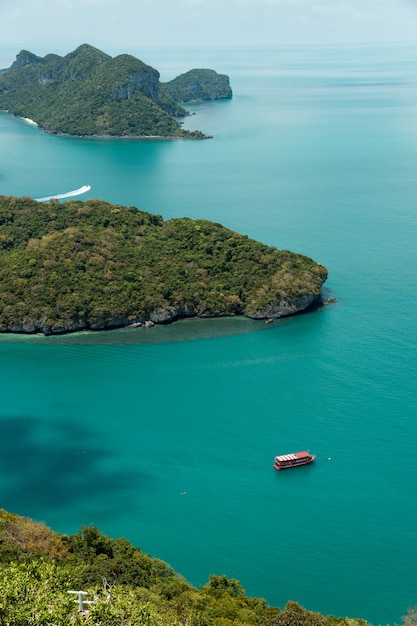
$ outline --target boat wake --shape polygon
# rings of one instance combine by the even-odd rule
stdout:
[[[64,199],[66,198],[80,195],[90,190],[92,186],[88,185],[84,185],[78,189],[70,191],[60,194],[52,195],[40,198],[36,198],[35,200],[39,202],[50,201],[48,200],[55,199]]]

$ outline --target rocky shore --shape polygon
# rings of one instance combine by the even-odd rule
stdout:
[[[125,315],[90,322],[83,316],[72,318],[51,326],[46,320],[38,319],[31,319],[0,326],[0,333],[31,334],[44,334],[45,336],[65,334],[83,331],[100,331],[113,330],[119,328],[148,328],[158,325],[169,324],[181,319],[190,318],[203,318],[207,319],[219,317],[231,317],[228,315],[197,314],[192,306],[186,306],[178,309],[174,308],[152,311],[148,317],[144,315],[137,318]],[[279,318],[291,316],[309,310],[312,306],[323,304],[321,297],[310,294],[294,302],[281,301],[263,308],[253,313],[244,315],[248,318],[261,321],[271,321]]]

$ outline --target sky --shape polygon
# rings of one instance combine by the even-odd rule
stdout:
[[[132,47],[155,46],[211,45],[215,46],[234,45],[344,44],[391,42],[415,42],[417,38],[417,0],[0,0],[0,46],[2,50],[1,60],[10,53],[9,63],[0,67],[8,67],[21,49],[27,49],[42,56],[50,51],[65,55],[83,43],[89,43],[111,54],[115,51],[129,52]]]

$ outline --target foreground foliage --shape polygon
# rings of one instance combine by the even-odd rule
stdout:
[[[0,197],[0,330],[49,333],[90,328],[99,329],[125,325],[153,317],[155,321],[166,322],[181,316],[255,315],[262,308],[278,301],[289,307],[309,296],[318,297],[327,274],[327,269],[305,256],[267,246],[213,222],[181,218],[165,221],[159,216],[97,200],[43,204],[28,198]]]
[[[7,110],[14,115],[31,119],[47,132],[81,136],[114,136],[204,138],[204,134],[199,131],[184,131],[175,117],[187,116],[169,83],[162,85],[159,81],[159,72],[133,56],[125,54],[113,58],[92,46],[84,44],[64,57],[54,54],[39,57],[28,51],[21,51],[14,64],[0,75],[0,108]],[[220,77],[212,70],[203,70],[204,93],[212,98],[223,97],[219,84],[228,86],[228,79],[225,75]],[[186,94],[182,88],[181,95],[187,99]]]
[[[96,528],[84,527],[75,535],[65,536],[55,533],[42,524],[9,513],[0,509],[0,623],[4,626],[66,626],[70,625],[123,626],[366,626],[366,621],[328,617],[308,611],[294,602],[289,602],[283,610],[269,607],[264,600],[247,597],[240,583],[223,575],[210,575],[207,583],[198,590],[173,571],[166,563],[150,557],[124,539],[112,539],[100,533]],[[83,605],[84,611],[78,612],[77,597],[67,592],[80,589],[86,592],[85,598],[91,603]]]

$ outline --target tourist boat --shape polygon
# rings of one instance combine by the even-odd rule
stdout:
[[[313,462],[315,459],[317,457],[307,452],[304,451],[278,456],[276,456],[274,460],[274,468],[278,470],[290,468],[308,464]]]

